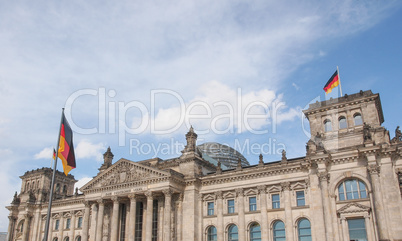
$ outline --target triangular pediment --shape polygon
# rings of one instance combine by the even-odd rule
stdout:
[[[163,171],[141,164],[122,158],[107,169],[95,177],[80,189],[83,192],[87,191],[87,190],[110,186],[125,183],[130,183],[134,182],[161,178],[170,176],[170,173]]]
[[[348,204],[347,204],[338,210],[338,213],[342,214],[347,213],[357,213],[368,212],[370,211],[370,207],[356,203],[350,203]]]

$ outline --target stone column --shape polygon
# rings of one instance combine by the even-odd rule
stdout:
[[[163,192],[165,196],[165,212],[164,216],[165,220],[164,225],[164,239],[162,240],[171,240],[171,201],[172,191],[168,189],[167,190],[163,190]]]
[[[48,233],[48,241],[52,241],[52,233],[54,229],[53,222],[53,218],[54,217],[50,216],[49,228]]]
[[[216,211],[217,209],[217,239],[220,240],[224,240],[224,229],[223,210],[223,202],[222,191],[216,191],[215,194],[217,202]]]
[[[41,220],[40,215],[41,217],[40,213],[40,209],[37,209],[35,213],[34,220],[33,218],[34,222],[33,227],[30,229],[34,229],[30,232],[32,232],[32,236],[31,240],[37,240],[39,235],[37,234],[41,232],[39,230],[40,218]]]
[[[128,241],[134,241],[135,235],[135,227],[136,209],[136,198],[135,194],[129,194],[128,196],[130,199],[130,205],[129,222],[128,232],[129,231]]]
[[[63,241],[63,235],[64,223],[64,219],[62,211],[60,214],[59,230],[59,235],[58,240]]]
[[[260,201],[261,219],[261,224],[262,240],[268,240],[268,222],[267,211],[266,186],[264,185],[257,187],[260,195]]]
[[[182,240],[183,223],[182,220],[182,207],[183,197],[183,193],[180,193],[178,199],[177,217],[177,239],[178,241]]]
[[[24,224],[23,228],[22,241],[27,241],[28,239],[28,234],[29,220],[31,216],[29,214],[25,214],[24,217]]]
[[[146,226],[145,230],[146,234],[146,241],[151,241],[152,239],[152,230],[153,212],[153,196],[151,191],[147,192],[145,194],[147,198],[147,205],[146,216],[147,214],[146,222]]]
[[[159,197],[158,200],[158,236],[157,240],[159,241],[163,241],[163,233],[164,215],[164,201],[162,197]]]
[[[91,227],[90,227],[88,240],[91,241],[95,241],[96,237],[96,223],[98,212],[98,210],[97,203],[93,202],[91,206],[92,213],[91,218]]]
[[[239,189],[236,189],[237,198],[238,206],[238,218],[239,226],[238,228],[239,240],[246,240],[245,220],[244,199],[244,196],[243,189],[241,188],[237,188]]]
[[[99,206],[98,210],[96,230],[96,235],[95,240],[98,241],[102,241],[103,229],[104,210],[104,204],[105,204],[103,199],[101,199],[97,201]]]
[[[290,182],[282,182],[281,185],[284,196],[285,219],[286,240],[293,240],[294,233],[293,232],[293,222],[291,204],[290,186]]]
[[[15,227],[16,218],[12,216],[8,216],[9,220],[9,224],[8,229],[7,236],[6,240],[8,241],[12,241],[13,239],[13,235]]]
[[[378,227],[377,229],[380,241],[382,239],[386,240],[389,239],[388,226],[389,228],[388,223],[386,218],[384,214],[385,214],[381,186],[379,179],[380,171],[380,167],[376,164],[372,164],[367,167],[370,174],[372,188],[372,192],[375,194],[371,197],[373,200],[373,204],[374,202],[373,209],[374,209],[376,218],[374,220],[374,225]]]
[[[88,241],[89,221],[90,206],[88,201],[84,201],[85,208],[84,213],[83,220],[83,224],[81,233],[81,237],[82,241]]]
[[[319,183],[318,176],[313,172],[309,175],[310,181],[310,211],[314,214],[311,218],[313,219],[312,225],[314,225],[311,230],[312,232],[312,236],[317,240],[324,241],[326,238],[325,228],[324,213],[322,202],[321,192],[319,187]]]
[[[349,236],[348,231],[349,233],[347,221],[345,217],[341,217],[341,223],[343,236],[343,240],[345,241],[349,241]]]
[[[119,223],[118,216],[119,218],[119,201],[118,197],[114,197],[116,196],[112,197],[113,205],[113,211],[110,226],[111,224],[111,241],[117,241],[117,239]]]
[[[70,231],[70,235],[71,233],[70,240],[71,238],[71,236],[74,240],[75,235],[75,227],[76,223],[75,219],[76,221],[76,216],[74,212],[75,211],[71,211],[71,214],[72,218],[71,216]],[[73,240],[71,240],[71,241],[75,241]]]
[[[328,185],[329,179],[330,181],[330,176],[328,172],[324,171],[325,172],[319,172],[318,175],[320,183],[321,189],[323,207],[324,213],[325,222],[326,234],[326,239],[327,241],[331,241],[333,240],[332,219],[332,218],[329,200]]]

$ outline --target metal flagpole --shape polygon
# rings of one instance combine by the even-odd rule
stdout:
[[[62,112],[60,124],[59,133],[58,137],[57,146],[56,157],[54,161],[54,165],[52,178],[50,191],[49,202],[46,221],[44,234],[43,241],[47,241],[48,239],[49,226],[50,220],[52,203],[54,188],[54,184],[56,171],[57,165],[58,156],[60,140],[61,128],[64,116],[64,108],[62,108]]]
[[[339,71],[339,67],[337,65],[337,70],[339,83],[341,98],[343,96],[342,91],[341,83]]]

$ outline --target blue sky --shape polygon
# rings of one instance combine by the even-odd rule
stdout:
[[[109,1],[100,3],[95,1],[21,2],[0,1],[0,143],[1,167],[0,174],[1,192],[0,203],[4,206],[9,204],[15,191],[20,191],[20,177],[25,171],[50,165],[51,148],[56,145],[61,109],[65,106],[68,120],[73,127],[78,167],[71,172],[81,185],[96,174],[102,162],[102,155],[110,145],[117,161],[121,157],[136,161],[154,157],[168,158],[180,155],[166,147],[185,142],[184,136],[188,129],[187,120],[199,134],[199,143],[214,141],[238,147],[252,164],[257,163],[259,152],[264,152],[264,161],[278,160],[281,148],[285,148],[289,157],[303,156],[308,138],[302,127],[301,109],[317,98],[325,99],[323,86],[339,65],[343,93],[350,94],[369,89],[380,94],[385,118],[384,126],[389,129],[392,137],[396,126],[401,124],[399,106],[402,102],[400,73],[402,62],[402,1],[396,1],[292,1],[222,1]],[[0,208],[0,231],[7,231],[8,211]],[[251,119],[248,126],[237,121],[245,117],[245,113],[255,114],[262,118]],[[166,149],[137,155],[136,148],[148,152],[150,147]],[[158,130],[164,129],[168,132],[160,135],[151,129],[152,122]],[[85,134],[83,128],[97,128],[92,134]],[[335,97],[339,92],[337,88],[329,97]],[[212,111],[209,118],[203,118],[208,110]],[[280,106],[279,111],[271,112],[274,106]],[[155,95],[155,103],[150,102]],[[216,131],[211,131],[212,124]],[[137,130],[135,134],[128,133]]]

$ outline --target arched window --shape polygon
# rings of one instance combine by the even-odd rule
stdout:
[[[347,127],[347,122],[345,117],[343,116],[342,115],[339,119],[339,129],[346,129]]]
[[[298,221],[297,230],[298,228],[298,240],[301,241],[312,241],[311,232],[311,228],[310,221],[307,219],[303,218]]]
[[[52,240],[54,241],[58,241],[58,238],[56,237]]]
[[[253,223],[250,227],[250,241],[261,241],[261,229],[259,224],[257,223]]]
[[[24,220],[20,221],[18,228],[17,227],[18,232],[23,232],[24,224]]]
[[[81,236],[77,236],[75,240],[76,241],[81,241]]]
[[[207,236],[207,240],[210,241],[217,241],[217,231],[216,227],[212,226],[211,225],[208,229]]]
[[[63,193],[67,193],[67,186],[65,184],[63,187]]]
[[[281,221],[276,221],[273,226],[273,240],[276,241],[284,241],[286,240],[285,231],[285,226],[283,222]]]
[[[35,189],[35,181],[33,181],[32,184],[32,189]]]
[[[324,122],[324,126],[325,132],[333,131],[332,130],[332,124],[330,120],[326,119]]]
[[[69,237],[68,236],[64,238],[64,241],[69,241]]]
[[[59,193],[60,189],[60,184],[58,183],[57,182],[56,186],[55,190],[56,188],[55,192],[58,193]]]
[[[238,241],[238,227],[236,225],[232,224],[228,229],[228,241]]]
[[[352,180],[346,180],[341,183],[338,187],[338,193],[339,199],[340,201],[347,200],[359,199],[363,198],[367,198],[367,191],[365,185],[362,181],[354,179],[350,179]]]
[[[354,116],[354,124],[355,126],[362,125],[363,125],[363,122],[362,117],[360,113],[356,113]]]

